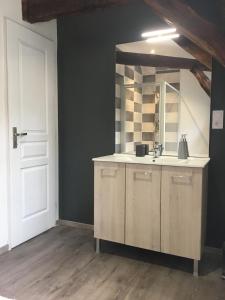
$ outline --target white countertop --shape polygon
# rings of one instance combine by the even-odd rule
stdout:
[[[129,154],[112,154],[114,155],[102,156],[104,157],[93,158],[93,161],[100,162],[111,162],[120,163],[141,164],[152,164],[162,166],[167,166],[186,167],[203,168],[209,163],[210,159],[208,158],[203,158],[191,157],[185,160],[170,156],[163,156],[154,159],[152,155],[148,155],[144,157],[136,157],[135,155]]]

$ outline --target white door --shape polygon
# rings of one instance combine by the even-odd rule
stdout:
[[[57,193],[57,120],[56,81],[56,54],[54,43],[43,37],[11,21],[7,21],[7,57],[8,79],[9,123],[10,159],[10,216],[11,246],[14,247],[30,239],[54,226],[56,221]]]

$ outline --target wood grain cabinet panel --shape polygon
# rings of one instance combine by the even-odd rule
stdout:
[[[126,208],[125,241],[126,244],[142,248],[158,251],[160,251],[160,193],[161,171],[161,167],[152,165],[144,165],[126,164]]]
[[[193,259],[196,261],[201,259],[204,246],[205,237],[205,233],[207,186],[207,167],[203,168],[179,167],[136,164],[131,164],[108,162],[95,162],[95,173],[94,178],[95,182],[94,221],[94,234],[96,238],[120,243],[142,248]]]
[[[162,167],[161,201],[161,250],[162,252],[198,260],[201,258],[202,247],[203,221],[204,208],[203,185],[204,181],[203,178],[203,170],[199,168],[167,167]]]
[[[125,222],[125,164],[100,162],[95,162],[94,177],[94,234],[96,238],[121,243],[125,242],[124,234]]]

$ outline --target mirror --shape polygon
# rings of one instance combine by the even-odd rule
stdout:
[[[163,155],[168,155],[177,156],[178,146],[181,134],[186,134],[188,143],[190,156],[203,157],[209,157],[209,138],[210,116],[210,98],[207,94],[191,71],[185,67],[185,69],[168,67],[167,63],[163,66],[164,59],[170,57],[185,58],[193,61],[194,58],[176,43],[171,40],[150,44],[145,41],[116,45],[116,51],[134,53],[161,55],[162,60],[158,66],[148,66],[136,65],[116,63],[115,120],[115,153],[135,153],[136,144],[148,144],[150,149],[153,149],[155,145],[162,144],[164,149]],[[211,76],[210,72],[203,72],[210,78]]]

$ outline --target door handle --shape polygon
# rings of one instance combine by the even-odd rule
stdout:
[[[20,137],[27,136],[27,133],[17,133],[17,137]]]
[[[15,150],[18,146],[18,142],[17,138],[20,137],[27,136],[27,133],[23,132],[25,133],[18,133],[17,131],[17,127],[13,127],[13,147]]]

